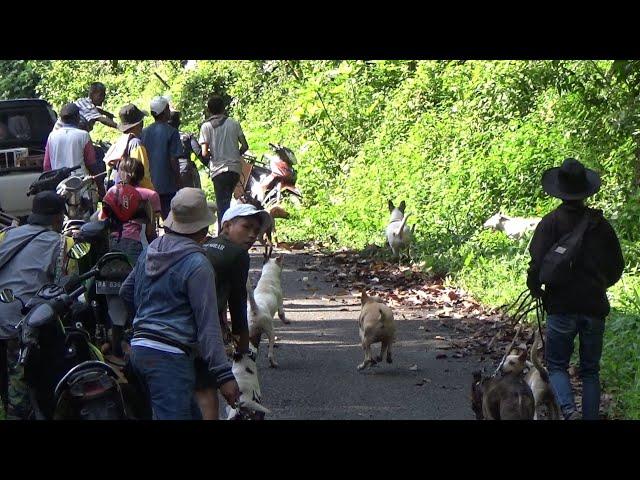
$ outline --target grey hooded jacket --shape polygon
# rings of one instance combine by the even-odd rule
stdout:
[[[208,365],[209,369],[216,377],[218,385],[234,379],[229,361],[226,356],[217,311],[215,275],[202,247],[191,239],[173,234],[166,234],[153,241],[141,255],[134,269],[122,285],[119,295],[136,311],[133,323],[135,336],[137,332],[146,332],[179,344],[189,349],[197,350]]]

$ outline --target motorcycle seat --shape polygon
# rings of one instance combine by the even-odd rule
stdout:
[[[104,237],[105,233],[109,227],[109,223],[106,221],[91,221],[83,225],[80,230],[79,240],[84,241],[90,242]]]

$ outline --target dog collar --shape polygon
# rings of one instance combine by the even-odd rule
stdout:
[[[233,358],[237,361],[241,360],[243,356],[246,356],[255,362],[257,359],[255,352],[254,352],[250,350],[247,352],[234,352]]]

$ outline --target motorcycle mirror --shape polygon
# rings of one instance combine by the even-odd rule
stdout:
[[[13,291],[9,288],[5,288],[0,291],[0,300],[4,303],[11,303],[15,301],[15,297]]]
[[[67,256],[73,259],[77,260],[83,257],[89,253],[92,244],[85,242],[78,242],[73,245],[67,254]]]

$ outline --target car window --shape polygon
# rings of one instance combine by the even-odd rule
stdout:
[[[33,153],[43,153],[48,136],[52,129],[55,121],[54,115],[48,109],[41,106],[32,106],[24,108],[3,109],[0,113],[0,149],[5,148],[9,148],[9,144],[17,146],[22,142],[28,142],[30,149],[33,149]],[[42,150],[42,152],[37,152],[37,150]]]

